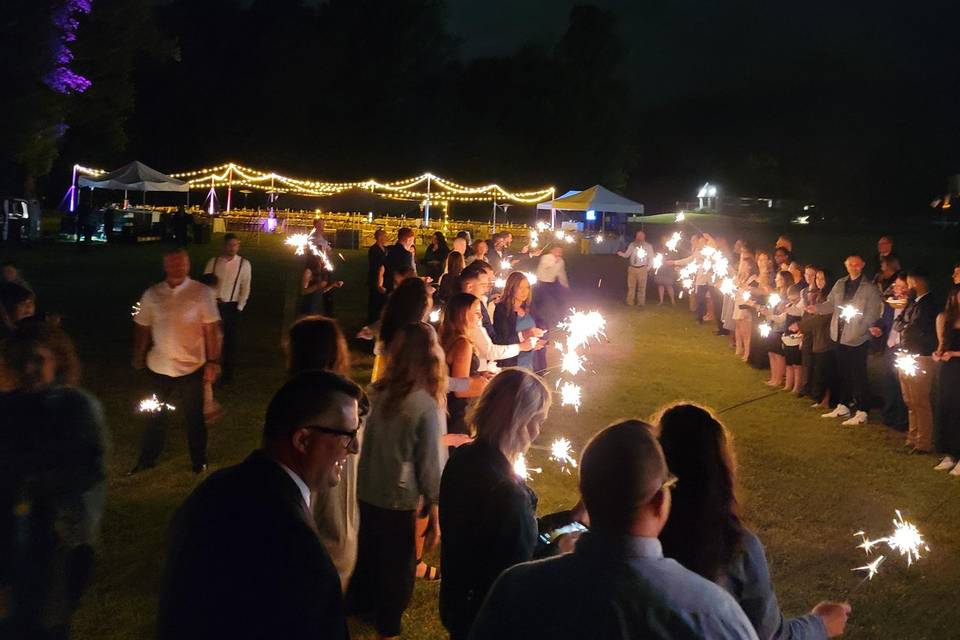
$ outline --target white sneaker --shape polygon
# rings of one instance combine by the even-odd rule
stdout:
[[[850,416],[850,411],[848,407],[842,404],[838,404],[833,411],[821,415],[822,418],[836,418],[840,417],[845,418]]]
[[[949,473],[949,475],[953,476],[960,477],[960,464],[956,464],[953,468]]]
[[[811,403],[810,408],[816,408],[821,407],[821,403],[820,402],[816,402],[812,404]]]
[[[843,426],[855,426],[867,423],[868,417],[867,411],[858,410],[852,417],[842,423]]]
[[[946,456],[941,460],[939,464],[934,467],[934,470],[941,471],[949,471],[957,466],[957,462],[951,456]]]

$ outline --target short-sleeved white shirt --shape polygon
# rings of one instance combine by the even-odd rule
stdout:
[[[206,360],[203,325],[219,321],[220,317],[211,288],[189,278],[173,289],[165,282],[158,283],[145,291],[140,301],[140,312],[133,318],[137,324],[151,328],[152,345],[147,355],[146,363],[148,368],[155,373],[172,377],[179,377],[192,373],[204,365]]]

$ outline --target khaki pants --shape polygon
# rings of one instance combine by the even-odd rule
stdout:
[[[931,392],[934,375],[933,369],[934,361],[930,356],[921,356],[917,357],[918,369],[917,375],[910,377],[899,371],[899,377],[903,399],[908,409],[908,415],[909,425],[907,437],[907,443],[917,449],[926,452],[933,450],[933,414],[931,398]]]
[[[627,289],[626,304],[632,306],[637,303],[641,306],[645,305],[646,299],[646,289],[649,267],[637,267],[629,266],[627,276]],[[633,300],[636,295],[636,302]]]

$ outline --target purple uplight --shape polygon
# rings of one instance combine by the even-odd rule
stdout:
[[[81,93],[90,87],[91,81],[69,68],[74,56],[67,44],[76,40],[76,32],[79,26],[78,14],[88,14],[92,7],[92,0],[64,0],[57,10],[53,12],[52,22],[57,32],[52,46],[54,55],[54,66],[44,77],[45,84],[55,91],[62,94]]]

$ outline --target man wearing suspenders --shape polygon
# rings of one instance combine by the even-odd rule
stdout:
[[[226,233],[223,240],[223,254],[207,261],[204,273],[212,273],[218,278],[217,302],[222,322],[223,341],[221,382],[229,382],[232,377],[235,361],[239,320],[250,293],[251,285],[251,262],[239,255],[240,241],[236,234]]]

